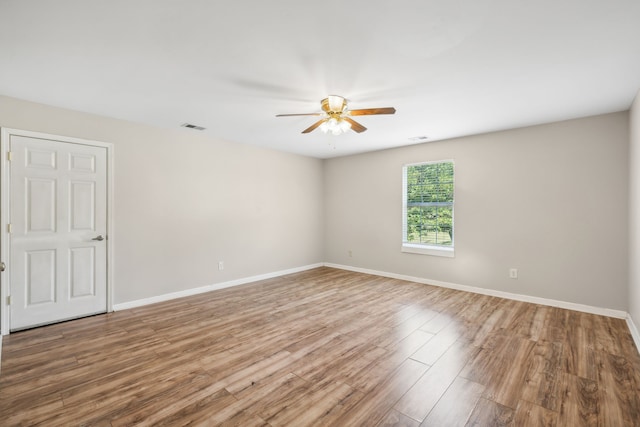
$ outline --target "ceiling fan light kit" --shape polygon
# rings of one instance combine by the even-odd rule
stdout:
[[[330,133],[333,135],[339,135],[351,129],[358,133],[364,132],[368,129],[354,120],[349,116],[366,115],[394,114],[396,110],[392,107],[351,110],[348,109],[347,101],[344,97],[336,95],[330,95],[321,101],[321,106],[322,112],[314,113],[280,114],[275,117],[294,116],[321,116],[321,119],[306,129],[301,133],[309,133],[319,127],[323,133]]]
[[[331,134],[335,135],[339,135],[347,131],[351,128],[351,124],[345,120],[341,118],[334,118],[332,117],[322,123],[319,127],[323,133],[327,133],[331,132]]]

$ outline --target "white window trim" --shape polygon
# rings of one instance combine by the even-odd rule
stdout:
[[[448,257],[452,258],[455,257],[455,252],[454,247],[450,247],[430,245],[409,243],[403,243],[401,248],[401,252],[406,253],[410,253],[435,256]]]
[[[455,255],[455,238],[452,245],[453,246],[446,246],[410,243],[405,241],[406,239],[407,209],[407,196],[406,192],[407,182],[407,168],[411,166],[427,164],[450,162],[454,164],[454,172],[455,170],[455,163],[453,159],[444,159],[441,160],[413,163],[403,165],[402,174],[402,197],[403,201],[402,210],[402,241],[401,252],[405,253],[409,253],[453,258]],[[455,225],[455,196],[454,201],[453,220]],[[455,193],[455,171],[454,173],[454,195]]]

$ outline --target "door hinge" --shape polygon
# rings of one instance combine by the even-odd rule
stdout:
[[[11,305],[11,296],[7,296],[7,305]]]
[[[8,161],[12,161],[12,153],[13,152],[9,151],[7,153],[7,159]]]
[[[12,224],[8,223],[10,224],[7,224],[7,231],[10,235],[12,232]]]

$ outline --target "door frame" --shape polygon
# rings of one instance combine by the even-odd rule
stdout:
[[[8,154],[9,150],[9,142],[12,135],[51,140],[68,143],[87,145],[96,147],[107,148],[107,219],[106,262],[107,312],[113,312],[113,288],[114,284],[113,269],[113,254],[115,249],[113,212],[114,200],[114,181],[113,144],[97,141],[78,138],[31,131],[8,128],[0,128],[0,254],[0,260],[6,264],[6,270],[0,274],[0,335],[6,335],[10,333],[10,307],[8,299],[10,288],[10,251],[8,227],[8,221],[10,209],[10,171]]]

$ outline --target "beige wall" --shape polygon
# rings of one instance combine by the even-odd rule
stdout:
[[[115,150],[115,277],[114,302],[119,303],[322,262],[322,164],[320,160],[217,140],[196,132],[180,129],[161,129],[42,105],[0,96],[0,126],[96,140],[113,143]],[[218,271],[217,262],[224,260],[225,270]]]
[[[636,327],[640,327],[640,218],[640,92],[639,92],[630,110],[630,198],[629,202],[630,208],[630,221],[629,270],[630,274],[629,283],[629,312]]]
[[[627,311],[628,127],[628,112],[607,115],[431,143],[328,160],[324,164],[325,261],[340,264],[495,290]],[[401,206],[402,168],[403,164],[454,158],[456,171],[455,234],[456,244],[455,258],[448,258],[401,253]],[[515,280],[507,278],[509,267],[519,268],[519,278]]]
[[[625,112],[521,129],[438,142],[323,161],[218,140],[187,130],[161,129],[42,105],[0,96],[0,126],[112,142],[115,147],[115,244],[115,303],[120,303],[324,261],[477,287],[628,311],[627,295],[631,295],[633,318],[640,317],[640,286],[631,268],[632,280],[628,286],[628,168],[629,114]],[[456,163],[456,255],[454,259],[401,253],[401,174],[402,164],[452,158]],[[639,110],[637,106],[631,111],[632,144],[638,145]],[[508,279],[508,268],[519,268],[519,280]],[[217,261],[225,261],[225,271],[217,271]]]

